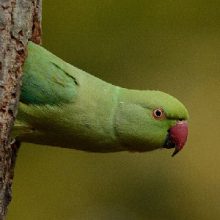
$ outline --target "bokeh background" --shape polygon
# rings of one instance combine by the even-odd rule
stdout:
[[[67,0],[63,1],[53,0],[43,1],[43,45],[58,56],[80,68],[116,85],[137,89],[158,89],[174,95],[186,105],[190,114],[190,135],[185,149],[174,158],[170,158],[172,151],[166,150],[160,150],[149,153],[130,153],[126,152],[103,154],[88,153],[72,150],[23,144],[17,161],[13,186],[13,200],[9,208],[8,220],[132,220],[210,220],[216,220],[220,219],[220,68],[220,1],[188,0],[140,0],[136,1],[126,0]]]

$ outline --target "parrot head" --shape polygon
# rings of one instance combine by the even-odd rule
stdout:
[[[188,112],[184,105],[178,100],[172,96],[160,91],[138,91],[134,90],[128,95],[127,93],[121,94],[121,100],[117,109],[115,129],[122,145],[129,151],[140,151],[138,152],[148,151],[160,148],[175,148],[174,152],[172,156],[176,155],[184,146],[187,140],[188,132],[188,126],[187,122],[188,116]]]

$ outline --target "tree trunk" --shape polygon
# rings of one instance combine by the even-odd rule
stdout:
[[[7,207],[11,199],[11,188],[16,157],[16,154],[19,147],[19,143],[10,139],[10,133],[16,116],[19,99],[21,81],[22,71],[22,67],[27,54],[27,44],[29,39],[39,44],[41,40],[41,0],[0,0],[0,220],[5,218]]]

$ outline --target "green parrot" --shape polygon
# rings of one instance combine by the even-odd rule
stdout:
[[[12,134],[18,141],[45,145],[56,146],[75,149],[92,152],[107,152],[130,151],[144,152],[160,148],[175,148],[173,156],[182,149],[186,142],[188,134],[188,127],[187,122],[188,116],[188,112],[182,103],[175,98],[163,92],[146,90],[146,91],[133,90],[124,88],[110,84],[83,71],[65,62],[42,47],[29,41],[28,50],[28,56],[25,62],[23,70],[23,76],[18,113]]]

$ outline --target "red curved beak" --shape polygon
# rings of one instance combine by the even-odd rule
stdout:
[[[172,156],[176,155],[184,146],[187,140],[188,134],[188,125],[187,121],[178,121],[174,126],[170,128],[169,133],[169,137],[170,141],[174,144],[175,148],[174,152],[173,152]]]

